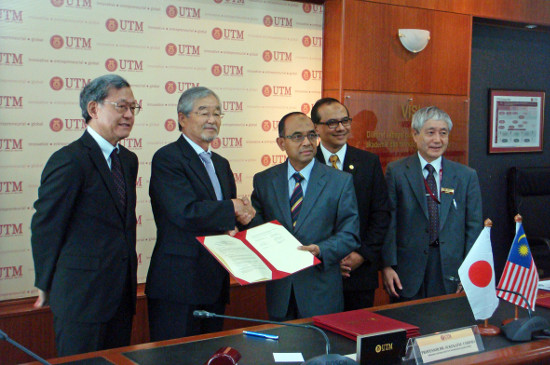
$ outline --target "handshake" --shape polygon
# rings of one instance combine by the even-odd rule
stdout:
[[[247,225],[255,216],[256,212],[247,196],[242,197],[244,198],[238,199],[232,199],[233,204],[236,218],[238,222],[242,225]]]

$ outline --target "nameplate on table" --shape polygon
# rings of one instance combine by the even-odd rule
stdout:
[[[477,326],[471,326],[422,336],[409,340],[407,347],[407,352],[406,359],[415,359],[417,364],[424,364],[447,359],[468,354],[480,352],[484,350],[483,343]]]
[[[391,364],[400,363],[407,343],[407,333],[405,329],[387,331],[373,334],[361,335],[357,337],[357,362],[362,365],[375,364]]]

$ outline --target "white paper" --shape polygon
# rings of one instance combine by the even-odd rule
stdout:
[[[228,235],[222,235],[218,236],[213,236],[205,237],[204,245],[230,270],[231,274],[248,282],[253,282],[272,279],[272,272],[264,263],[261,259],[257,256],[245,245],[240,240]]]
[[[289,273],[293,273],[313,264],[313,256],[310,252],[298,250],[298,246],[302,245],[295,237],[282,226],[277,224],[267,223],[251,229],[247,231],[246,240],[261,254],[270,261],[270,262],[277,270]]]
[[[538,286],[539,289],[550,291],[550,280],[542,280],[544,281],[539,281]]]
[[[304,362],[304,359],[301,353],[273,353],[275,363],[276,362]]]

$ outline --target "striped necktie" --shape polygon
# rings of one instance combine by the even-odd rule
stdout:
[[[303,192],[301,182],[304,178],[300,173],[296,172],[293,176],[296,183],[292,194],[290,200],[291,213],[292,219],[293,227],[295,227],[301,207],[303,199]]]
[[[115,148],[110,155],[111,159],[111,171],[115,184],[120,203],[124,212],[126,208],[126,187],[123,175],[120,159],[118,155],[118,150],[119,149]]]
[[[439,210],[437,196],[437,186],[434,175],[435,169],[431,164],[427,164],[424,168],[428,171],[428,175],[426,179],[427,187],[428,187],[426,197],[427,197],[427,201],[429,217],[429,223],[430,245],[437,244],[439,232]]]
[[[338,156],[335,154],[334,154],[329,157],[329,161],[332,165],[332,167],[338,169],[337,163],[339,160]]]

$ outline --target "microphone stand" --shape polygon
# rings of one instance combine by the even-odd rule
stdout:
[[[1,330],[0,331],[0,340],[4,340],[16,347],[44,365],[51,365],[51,364],[39,356],[15,341],[9,338],[7,334]]]

